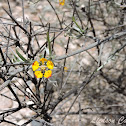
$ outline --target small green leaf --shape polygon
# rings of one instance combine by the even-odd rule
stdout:
[[[82,29],[78,24],[76,21],[74,15],[72,18],[73,21],[80,30],[82,35],[84,33],[84,29],[83,31]]]
[[[27,60],[16,50],[17,55],[25,62],[27,62]]]
[[[16,62],[16,61],[19,62],[20,60],[19,59],[15,54],[14,57],[13,61]]]

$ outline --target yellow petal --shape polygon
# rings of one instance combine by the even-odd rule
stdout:
[[[33,71],[37,70],[39,68],[39,64],[36,60],[32,65],[32,67]]]
[[[43,77],[43,73],[42,75],[41,71],[35,71],[35,73],[34,73],[37,79],[38,78],[42,78]]]
[[[59,4],[63,6],[65,4],[65,0],[59,0]]]
[[[52,61],[48,60],[47,62],[47,66],[49,69],[53,69],[54,65]]]
[[[46,72],[45,70],[44,77],[47,78],[51,77],[52,73],[52,71],[51,70],[47,70]]]
[[[48,61],[46,60],[48,59],[42,58],[39,60],[43,63],[41,64],[44,65],[44,62]]]

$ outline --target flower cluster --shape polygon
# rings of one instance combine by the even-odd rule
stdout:
[[[59,0],[59,4],[63,6],[65,4],[65,0]]]
[[[42,78],[43,77],[47,78],[51,77],[52,73],[51,69],[52,70],[54,66],[54,65],[52,61],[50,60],[44,59],[46,58],[42,58],[38,61],[40,61],[40,63],[36,61],[32,64],[32,68],[34,72],[35,71],[34,73],[37,79],[38,78]]]

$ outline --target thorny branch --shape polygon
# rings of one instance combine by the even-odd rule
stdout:
[[[10,17],[8,18],[4,17],[0,17],[0,24],[2,28],[0,32],[0,81],[3,81],[0,84],[0,96],[9,99],[13,102],[17,103],[16,107],[0,111],[0,123],[6,122],[6,123],[18,126],[24,126],[34,121],[38,122],[42,125],[53,126],[52,122],[54,113],[64,115],[61,119],[61,123],[63,123],[68,115],[80,114],[79,120],[81,121],[81,114],[98,114],[96,113],[84,112],[80,107],[79,111],[69,112],[76,103],[79,96],[81,97],[82,93],[86,94],[87,92],[91,97],[91,93],[96,91],[94,91],[95,86],[98,88],[96,84],[94,84],[93,91],[89,91],[93,87],[88,87],[95,80],[99,81],[98,77],[101,76],[109,85],[114,87],[114,92],[121,94],[125,96],[126,95],[124,83],[126,74],[125,63],[126,58],[125,53],[126,42],[125,41],[126,32],[125,28],[124,19],[125,13],[124,15],[125,8],[122,9],[119,5],[112,0],[111,1],[105,0],[94,2],[89,0],[86,6],[80,9],[78,2],[82,2],[76,0],[66,1],[68,2],[66,6],[69,11],[67,11],[64,13],[72,12],[72,15],[68,16],[63,15],[63,21],[60,20],[61,16],[56,7],[53,6],[53,1],[46,0],[48,4],[53,10],[53,12],[57,19],[59,26],[55,26],[54,24],[50,23],[44,24],[44,19],[40,19],[41,22],[33,22],[32,20],[28,20],[26,28],[25,9],[25,1],[23,0],[21,2],[22,16],[23,21],[18,21],[13,13],[14,9],[11,9],[11,5],[9,0],[7,0],[7,4],[9,9],[3,8],[4,12]],[[46,58],[50,57],[54,63],[55,68],[52,75],[51,79],[42,78],[38,79],[36,78],[32,69],[32,63],[42,57]],[[16,121],[8,120],[9,117],[15,113],[19,112],[21,110],[26,108],[35,113],[26,119],[28,120],[20,125]],[[114,10],[119,9],[123,19],[119,20],[117,24],[114,25],[107,21],[107,20],[103,13],[110,13],[109,7]],[[121,69],[117,68],[119,72],[118,76],[111,78],[108,73],[109,69],[116,70],[113,65],[107,68],[108,62],[113,60],[114,57],[116,61],[120,61]],[[62,43],[65,47],[63,45],[64,51],[64,55],[57,56],[55,49],[55,46],[59,40],[60,36],[65,38]],[[75,68],[66,70],[64,68],[68,63],[74,65],[70,62],[74,62],[70,59],[76,55],[78,56],[75,63]],[[59,107],[61,102],[64,106],[65,104],[64,100],[68,101],[70,97],[72,101],[67,111],[63,110],[62,111],[62,107]],[[106,29],[98,35],[97,30],[97,25],[95,21],[104,23],[103,24]],[[108,44],[111,48],[111,52],[104,62],[102,59],[103,52],[107,53],[108,50],[103,48],[107,48]],[[83,60],[86,59],[86,51],[92,62],[89,61],[89,65],[83,64]],[[12,97],[7,95],[2,92],[6,89],[14,96]],[[47,31],[49,34],[50,42],[51,44],[49,45],[48,40],[45,39],[45,35],[47,35]],[[24,56],[22,59],[16,52],[17,48],[20,53],[20,55]],[[65,74],[69,72],[73,74],[66,79],[64,78],[70,74]],[[76,46],[76,49],[71,49],[71,45]],[[115,114],[111,113],[101,112],[101,114]],[[41,41],[42,37],[44,39],[44,43],[42,45]],[[94,48],[98,48],[95,52],[91,52]],[[27,41],[21,39],[25,36],[27,39]],[[49,46],[51,50],[51,56],[49,53],[50,50],[48,50]],[[81,99],[78,104],[81,106]],[[75,21],[71,20],[75,16]],[[23,59],[25,56],[26,60],[24,62]],[[65,86],[62,85],[65,80]],[[98,11],[102,10],[102,14]],[[21,95],[17,94],[21,91]],[[44,1],[37,1],[42,3]],[[123,0],[121,4],[124,4]],[[102,5],[105,8],[101,8]],[[101,107],[99,110],[104,108]],[[62,112],[58,111],[61,109]],[[98,37],[101,35],[103,37]],[[94,57],[94,53],[96,53]]]

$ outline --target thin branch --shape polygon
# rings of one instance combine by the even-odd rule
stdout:
[[[49,0],[47,0],[50,5],[54,11],[56,16],[57,16],[58,22],[59,20],[60,27],[62,30],[62,22],[61,22],[59,17],[55,9]]]
[[[114,39],[117,39],[125,35],[126,35],[126,32],[120,32],[122,33],[118,33],[109,37],[108,37],[103,40],[95,42],[96,43],[91,44],[87,47],[86,48],[82,48],[69,54],[58,57],[53,60],[61,60],[69,57],[80,53],[88,50],[101,44],[104,43],[108,42]]]

